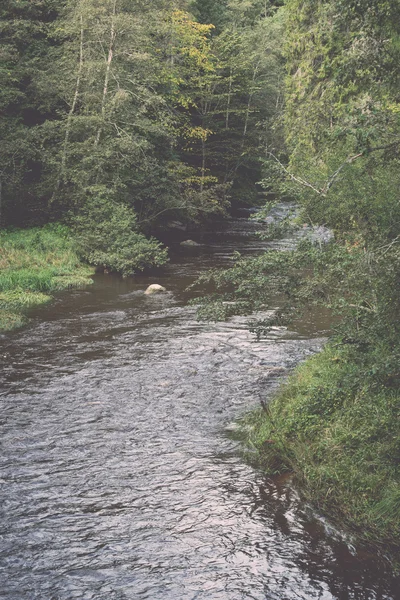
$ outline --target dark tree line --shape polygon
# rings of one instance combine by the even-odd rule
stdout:
[[[231,197],[239,197],[242,189],[260,179],[260,151],[279,103],[279,85],[282,63],[279,40],[283,21],[270,2],[251,1],[191,2],[184,0],[143,2],[138,0],[4,0],[0,9],[1,59],[0,122],[0,217],[2,226],[40,223],[76,215],[97,219],[122,205],[138,228],[148,230],[157,222],[173,217],[188,221],[198,221],[225,212]]]

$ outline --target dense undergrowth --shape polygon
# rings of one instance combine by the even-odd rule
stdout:
[[[50,301],[54,292],[91,283],[90,276],[93,272],[93,268],[82,264],[75,250],[73,239],[68,228],[59,225],[25,230],[12,230],[0,232],[0,330],[9,330],[22,325],[26,322],[26,309],[46,303]]]
[[[352,347],[335,345],[331,343],[319,354],[302,364],[282,387],[271,403],[264,409],[256,410],[244,418],[242,424],[247,440],[248,458],[271,474],[294,472],[304,494],[315,506],[347,523],[362,539],[390,544],[393,550],[399,550],[400,526],[400,440],[398,434],[400,411],[400,390],[377,384],[373,378],[365,377],[366,357]]]

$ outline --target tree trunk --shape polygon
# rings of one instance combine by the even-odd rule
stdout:
[[[205,171],[206,167],[206,145],[205,140],[203,137],[201,141],[202,145],[202,158],[201,175],[200,192],[202,192],[204,188]]]
[[[227,102],[226,114],[225,129],[226,130],[230,129],[229,128],[229,119],[231,99],[232,94],[233,74],[233,69],[231,65],[230,69],[229,86]]]
[[[202,192],[204,188],[204,184],[206,169],[206,145],[207,135],[206,133],[202,136],[201,141],[202,160],[201,169],[201,173],[200,192]],[[206,129],[205,124],[206,126],[206,118],[210,108],[211,102],[210,105],[206,99],[205,101],[201,103],[201,112],[203,129]]]
[[[104,81],[101,109],[102,123],[98,129],[95,142],[95,147],[97,147],[100,140],[101,135],[105,118],[105,110],[111,67],[112,62],[113,58],[114,46],[116,34],[115,29],[115,24],[116,8],[117,0],[113,0],[113,7],[111,19],[111,26],[110,33],[109,50],[106,65],[106,69]]]
[[[244,146],[247,134],[250,114],[251,110],[251,105],[255,90],[254,87],[256,79],[258,73],[259,63],[254,67],[252,79],[252,86],[249,95],[247,104],[245,120],[243,130],[239,154],[237,161],[235,165],[229,174],[229,176],[235,177],[236,174],[240,166],[241,158],[243,154]],[[226,181],[228,178],[228,173],[226,176]]]
[[[80,91],[80,85],[83,68],[84,58],[83,52],[84,38],[83,17],[81,14],[80,19],[80,43],[79,64],[74,95],[70,110],[68,114],[62,154],[61,160],[61,164],[56,186],[51,199],[50,204],[54,201],[56,195],[59,190],[64,179],[67,160],[67,154],[73,116],[74,115]]]
[[[252,88],[250,92],[247,105],[245,121],[243,133],[242,138],[242,148],[243,150],[244,140],[247,134],[249,118],[250,114],[251,104],[254,94],[254,86],[258,71],[258,65],[259,67],[258,63],[253,70],[252,83]]]

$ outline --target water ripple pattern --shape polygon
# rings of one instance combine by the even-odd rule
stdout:
[[[246,319],[236,318],[225,324],[202,324],[195,321],[194,309],[186,307],[185,287],[203,268],[228,264],[232,248],[255,253],[261,248],[252,225],[238,219],[218,232],[210,232],[207,245],[177,255],[161,279],[169,291],[166,296],[147,297],[142,293],[149,281],[145,277],[128,280],[98,275],[92,288],[60,296],[54,306],[34,313],[32,324],[24,331],[4,336],[1,342],[1,483],[0,598],[19,600],[224,600],[395,599],[395,579],[376,558],[358,549],[302,502],[288,480],[267,478],[242,462],[238,444],[227,435],[234,420],[272,392],[281,376],[323,344],[321,337],[290,334],[285,329],[274,329],[267,340],[257,341],[247,330]]]

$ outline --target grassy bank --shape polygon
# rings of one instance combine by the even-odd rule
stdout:
[[[25,230],[17,230],[0,232],[0,330],[9,330],[20,326],[26,322],[26,309],[46,303],[50,301],[54,292],[90,283],[89,276],[93,273],[93,269],[81,263],[74,249],[74,243],[66,227],[55,225]]]
[[[345,523],[362,538],[389,546],[395,553],[400,551],[400,526],[400,390],[394,386],[378,386],[367,378],[360,379],[360,358],[352,347],[330,345],[299,367],[283,386],[266,410],[256,410],[243,420],[250,460],[255,462],[270,474],[289,471],[294,473],[305,495],[314,505]]]

